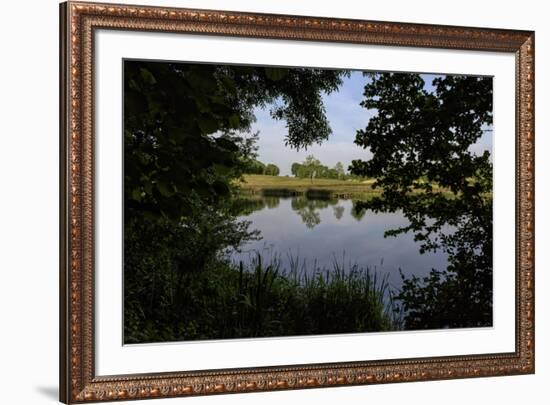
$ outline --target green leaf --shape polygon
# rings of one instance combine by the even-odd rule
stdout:
[[[205,134],[209,134],[213,133],[219,129],[218,122],[213,116],[209,115],[200,115],[202,116],[198,117],[197,122],[201,131]]]
[[[157,188],[161,195],[165,197],[169,197],[173,195],[173,192],[170,191],[169,187],[166,183],[162,182],[158,182],[160,183],[157,183]]]
[[[146,193],[148,194],[152,194],[152,183],[148,181],[146,183],[145,181],[144,188]]]
[[[204,97],[201,97],[197,96],[195,100],[196,106],[197,104],[197,109],[202,113],[207,113],[211,111],[211,105],[208,100]]]
[[[137,188],[135,189],[133,189],[131,195],[132,199],[136,200],[137,201],[141,201],[141,191]]]
[[[153,85],[157,83],[157,82],[155,78],[151,72],[147,69],[143,68],[140,69],[140,74],[144,82],[150,85]]]
[[[236,114],[232,114],[228,119],[229,126],[233,128],[237,128],[240,126],[241,122],[240,117]]]
[[[230,191],[228,184],[220,180],[216,180],[213,184],[213,187],[216,193],[220,195],[228,195]]]
[[[232,152],[237,152],[239,149],[237,145],[232,141],[226,138],[217,138],[216,140],[216,144],[222,148]]]

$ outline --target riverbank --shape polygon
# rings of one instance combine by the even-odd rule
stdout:
[[[241,193],[247,195],[257,195],[279,197],[305,196],[309,198],[318,199],[334,198],[355,199],[361,199],[365,200],[375,196],[379,196],[382,192],[381,188],[373,188],[376,179],[359,180],[351,179],[346,180],[328,179],[309,179],[286,176],[279,176],[257,175],[250,174],[243,176],[242,180],[237,183]],[[456,197],[450,192],[433,183],[433,191],[443,191],[443,195],[448,198],[452,198]]]
[[[358,180],[316,179],[309,179],[281,176],[251,175],[243,175],[243,181],[238,183],[242,192],[246,194],[260,194],[270,196],[280,196],[284,197],[291,196],[307,195],[312,197],[343,198],[365,197],[371,195],[379,195],[380,191],[372,188],[375,179],[370,179],[362,181]]]
[[[403,329],[401,319],[394,310],[395,305],[386,276],[368,268],[336,262],[329,268],[320,268],[311,274],[298,268],[299,258],[291,268],[282,268],[279,261],[272,259],[265,260],[259,255],[247,265],[242,262],[234,263],[224,259],[212,261],[200,272],[186,274],[181,295],[164,303],[165,308],[159,308],[156,319],[145,318],[140,302],[125,307],[125,343],[151,343],[155,342],[264,337],[294,336],[391,331]]]

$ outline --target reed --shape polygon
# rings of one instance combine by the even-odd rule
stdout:
[[[159,331],[166,322],[159,322],[154,328],[126,331],[127,342],[155,342],[161,335],[163,341],[288,336],[389,331],[402,329],[401,317],[396,311],[387,276],[367,267],[345,262],[343,254],[341,261],[335,258],[330,268],[319,267],[315,264],[309,269],[298,255],[290,258],[288,267],[283,268],[280,256],[256,253],[248,263],[232,263],[223,257],[210,264],[205,272],[190,277],[184,292],[186,302],[181,312],[165,314],[172,319],[170,328]]]

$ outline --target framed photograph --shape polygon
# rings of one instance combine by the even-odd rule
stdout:
[[[523,374],[534,373],[534,32],[94,3],[67,2],[60,5],[61,285],[60,400],[67,403],[136,399]]]

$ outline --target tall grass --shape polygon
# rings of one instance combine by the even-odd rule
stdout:
[[[319,267],[316,261],[309,267],[299,254],[288,254],[287,267],[282,269],[282,261],[277,254],[269,254],[267,266],[261,255],[256,252],[251,258],[249,266],[255,272],[268,272],[290,286],[291,290],[302,299],[302,308],[307,314],[308,321],[314,329],[329,333],[381,331],[401,329],[402,320],[389,285],[388,275],[346,260],[344,251],[340,260],[334,255],[330,267]],[[239,261],[239,266],[243,269],[243,264]]]
[[[153,327],[125,332],[126,343],[157,341],[161,335],[163,341],[286,336],[371,332],[396,330],[401,328],[401,319],[395,315],[394,305],[387,278],[370,269],[335,259],[330,268],[307,268],[298,256],[293,257],[288,268],[281,268],[282,261],[276,256],[265,257],[257,253],[249,263],[232,263],[225,259],[220,259],[210,264],[205,272],[193,275],[188,278],[185,294],[185,304],[179,313],[165,313],[170,322],[160,322]]]

